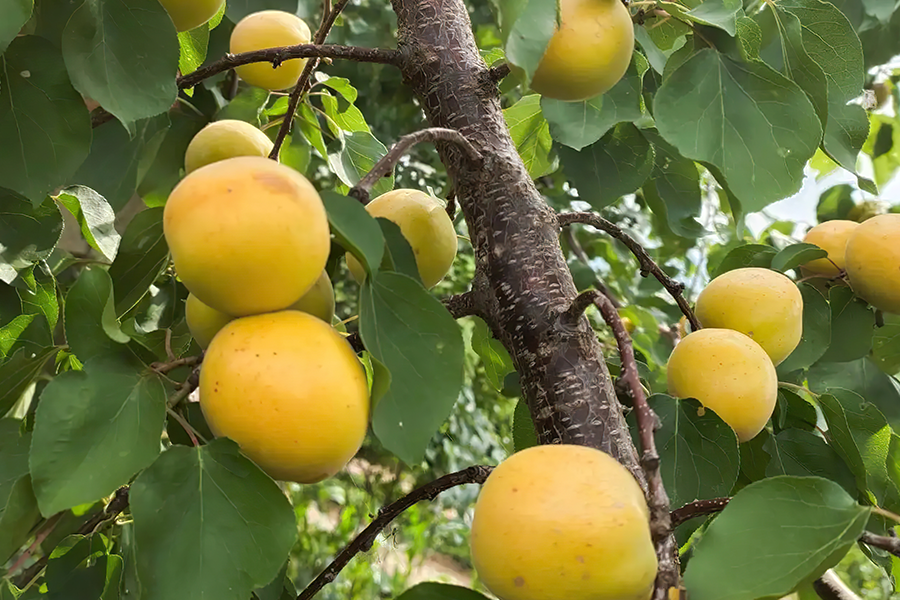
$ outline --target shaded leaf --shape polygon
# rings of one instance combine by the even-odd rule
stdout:
[[[535,179],[554,171],[556,167],[550,156],[552,145],[548,122],[544,118],[541,108],[541,96],[537,94],[532,94],[524,97],[508,108],[503,110],[504,117],[517,150],[525,165],[530,177]]]
[[[12,40],[18,35],[21,29],[28,21],[32,14],[34,1],[32,0],[8,0],[0,4],[0,54],[3,54]]]
[[[0,189],[0,205],[3,209],[0,215],[0,280],[10,284],[17,276],[17,271],[47,258],[56,246],[61,236],[64,225],[62,215],[55,203],[48,197],[36,207],[25,198],[9,190]]]
[[[666,142],[654,130],[646,129],[641,133],[653,143],[655,154],[654,170],[650,178],[644,185],[645,199],[652,211],[665,220],[673,233],[686,238],[696,238],[707,232],[698,220],[701,214],[702,204],[700,193],[700,174],[694,162],[681,156],[676,149]]]
[[[147,169],[143,176],[138,172],[138,185],[137,192],[147,206],[154,207],[163,206],[170,192],[181,179],[184,168],[184,158],[188,145],[193,138],[208,122],[207,118],[198,116],[191,111],[171,111],[168,116],[170,121],[168,130],[160,138],[152,137],[146,152],[149,165],[138,165],[138,169]],[[137,160],[143,161],[146,156],[136,154]],[[140,123],[134,125],[140,136]],[[114,167],[109,165],[110,170]]]
[[[31,442],[31,432],[21,432],[22,421],[13,419],[0,419],[0,560],[5,562],[19,549],[29,536],[31,529],[41,516],[31,486],[28,464],[28,455]]]
[[[58,196],[58,200],[78,221],[82,234],[91,247],[97,250],[110,261],[114,261],[121,238],[115,227],[115,213],[105,198],[92,189],[82,186],[71,186],[62,190]]]
[[[873,339],[872,360],[881,370],[890,375],[900,375],[900,315],[885,314],[884,319],[884,325],[875,329]]]
[[[513,419],[513,447],[515,453],[529,447],[535,446],[539,444],[535,428],[527,403],[524,398],[520,398],[517,402],[514,410]]]
[[[113,297],[113,285],[108,273],[101,268],[89,266],[85,268],[68,293],[66,299],[65,327],[66,339],[72,351],[83,363],[96,356],[107,353],[113,353],[121,351],[130,338],[122,332],[116,318]]]
[[[690,0],[684,3],[688,6],[674,2],[661,2],[660,6],[678,18],[719,28],[727,32],[733,38],[737,32],[737,17],[743,13],[743,3],[739,0]]]
[[[225,437],[196,448],[181,446],[171,447],[137,477],[131,488],[130,498],[137,545],[136,557],[142,600],[154,600],[215,598],[221,600],[246,600],[253,589],[266,585],[277,575],[297,537],[294,513],[287,499],[276,483],[239,452],[237,444]],[[223,543],[222,533],[228,531],[228,543]]]
[[[487,597],[471,589],[449,584],[434,582],[422,582],[406,590],[396,600],[487,600]]]
[[[339,244],[354,255],[364,267],[368,273],[372,273],[380,266],[384,251],[384,238],[378,221],[369,214],[361,203],[355,199],[330,191],[322,191],[321,196],[327,212],[331,230]]]
[[[38,353],[33,353],[24,348],[20,348],[7,360],[0,364],[0,417],[7,414],[37,377],[48,360],[57,354],[58,348],[53,347],[44,349]]]
[[[510,63],[523,68],[529,81],[539,64],[554,33],[558,20],[558,8],[556,0],[500,0],[497,4],[500,29],[506,55]]]
[[[116,259],[108,271],[115,290],[115,315],[122,315],[135,306],[148,291],[150,286],[165,269],[168,263],[168,250],[163,231],[163,208],[159,207],[142,211],[133,218],[125,229]]]
[[[487,377],[492,386],[498,391],[503,390],[504,380],[507,374],[515,370],[509,353],[500,341],[494,338],[486,323],[480,317],[472,317],[474,325],[471,344],[473,349],[480,358]]]
[[[47,600],[94,600],[100,598],[105,588],[109,550],[105,536],[99,534],[89,536],[73,535],[66,538],[52,551],[45,572],[45,580],[47,587]]]
[[[848,362],[865,357],[871,351],[875,322],[875,317],[874,313],[866,302],[856,297],[849,288],[842,286],[835,286],[830,289],[829,296],[831,311],[831,343],[827,350],[820,360],[824,362]]]
[[[346,133],[340,140],[340,149],[327,155],[328,163],[331,169],[345,185],[352,187],[365,175],[371,170],[375,163],[387,153],[387,148],[369,132],[360,131]],[[394,176],[392,172],[389,176],[380,178],[372,189],[372,197],[378,196],[393,189]]]
[[[265,115],[265,107],[271,94],[264,88],[251,87],[241,91],[227,104],[216,113],[214,120],[238,120],[246,122],[256,127],[260,127],[269,120]],[[278,114],[283,115],[286,111],[286,105]]]
[[[779,373],[789,373],[795,370],[807,368],[821,358],[828,349],[831,342],[831,309],[823,294],[812,285],[806,282],[798,283],[803,302],[803,321],[801,338],[799,344],[794,350],[777,368]]]
[[[385,252],[381,267],[382,271],[392,271],[403,274],[421,283],[421,279],[418,269],[415,255],[409,243],[403,235],[399,227],[391,221],[383,217],[379,217],[375,219],[381,228],[385,241]]]
[[[714,278],[728,271],[741,268],[752,267],[761,267],[768,268],[777,252],[773,247],[767,245],[757,244],[745,244],[731,250],[714,269],[711,270],[710,277]]]
[[[827,252],[818,247],[813,244],[805,243],[796,243],[788,246],[779,251],[771,260],[770,268],[783,273],[789,270],[794,269],[812,260],[827,257]]]
[[[833,388],[838,388],[853,391],[876,405],[888,420],[900,428],[900,383],[885,374],[867,357],[855,361],[840,363],[829,363],[819,362],[810,367],[807,375],[810,389],[816,393],[824,393]]]
[[[798,429],[786,429],[774,437],[770,437],[764,447],[765,451],[773,457],[766,471],[767,478],[779,475],[812,476],[823,477],[839,484],[848,494],[856,495],[855,477],[836,451],[819,436],[811,432]]]

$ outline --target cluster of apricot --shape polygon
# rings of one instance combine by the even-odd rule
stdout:
[[[237,441],[244,453],[273,478],[310,484],[338,472],[359,451],[369,423],[369,389],[364,367],[345,338],[333,326],[336,297],[325,267],[331,248],[331,234],[324,203],[312,183],[302,174],[267,157],[274,145],[258,128],[242,121],[222,120],[207,125],[190,142],[185,157],[185,177],[170,194],[164,210],[164,232],[177,275],[189,291],[185,309],[188,326],[198,345],[205,349],[199,384],[200,407],[212,433]],[[456,232],[440,201],[420,191],[399,189],[379,196],[367,206],[368,213],[394,221],[414,251],[421,278],[431,287],[446,275],[456,255]],[[359,282],[367,276],[362,267],[348,253],[347,264]]]

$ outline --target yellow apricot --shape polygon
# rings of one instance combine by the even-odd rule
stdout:
[[[831,276],[838,275],[845,266],[845,250],[849,236],[859,224],[854,221],[844,220],[832,220],[821,223],[810,229],[806,234],[803,241],[817,246],[828,253],[827,258],[816,259],[804,264],[803,268],[813,273]]]
[[[198,132],[191,141],[186,151],[185,158],[185,167],[186,173],[190,173],[203,166],[225,159],[241,156],[252,156],[267,157],[273,148],[273,142],[259,129],[244,121],[226,119],[210,123]]]
[[[185,316],[189,331],[194,339],[202,349],[206,349],[213,338],[233,317],[212,308],[201,302],[192,294],[188,294],[185,305]]]
[[[435,285],[448,273],[457,253],[458,245],[457,236],[453,224],[444,207],[437,199],[421,191],[409,189],[397,189],[378,196],[365,207],[371,216],[386,218],[397,225],[413,250],[420,276],[425,287],[429,289]],[[362,282],[365,278],[364,267],[348,252],[346,258],[348,267],[356,282]]]
[[[318,482],[337,473],[359,450],[368,428],[369,400],[365,371],[348,342],[328,324],[306,313],[289,310],[240,318],[229,323],[213,338],[205,355],[200,374],[200,406],[211,431],[218,437],[228,437],[239,445],[243,453],[274,479],[308,483]]]
[[[742,443],[755,437],[763,428],[773,413],[777,397],[778,381],[775,367],[765,350],[755,341],[742,333],[729,329],[704,328],[686,335],[674,348],[667,365],[668,393],[679,398],[695,398],[706,407],[711,409],[734,430]]]
[[[188,31],[204,24],[217,14],[226,0],[159,0],[163,7],[168,13],[178,32]]]
[[[311,43],[311,33],[307,24],[299,17],[291,13],[278,10],[264,10],[247,15],[235,26],[230,39],[230,53],[239,53],[275,47],[288,46]],[[282,90],[294,86],[299,78],[308,59],[288,59],[275,68],[269,62],[252,63],[236,67],[235,71],[248,84],[272,91]]]
[[[475,507],[470,540],[472,561],[479,577],[491,592],[503,600],[649,600],[659,566],[649,531],[649,511],[641,489],[631,473],[608,454],[592,448],[573,445],[538,445],[519,451],[500,463],[488,477],[481,489]]]
[[[892,213],[871,217],[859,225],[848,239],[845,255],[847,276],[854,292],[875,307],[889,313],[900,314],[900,214]]]
[[[554,34],[539,65],[534,74],[531,85],[533,90],[547,97],[567,101],[581,101],[604,93],[613,87],[624,75],[631,61],[634,48],[634,27],[629,9],[619,0],[560,0],[561,26]]]
[[[293,169],[263,157],[236,157],[206,165],[186,176],[170,194],[164,209],[164,232],[177,273],[189,291],[205,304],[234,317],[285,309],[309,290],[323,271],[330,251],[330,232],[325,208],[317,191],[305,177]]]
[[[729,271],[713,279],[701,293],[697,300],[695,310],[698,319],[703,327],[732,329],[748,335],[766,350],[775,365],[780,364],[799,344],[802,333],[803,300],[799,289],[791,279],[776,271],[763,268],[748,267]]]

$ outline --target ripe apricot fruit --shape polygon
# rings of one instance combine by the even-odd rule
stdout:
[[[244,121],[227,119],[209,123],[195,135],[188,146],[185,156],[185,167],[186,173],[190,173],[203,166],[226,159],[241,156],[252,156],[267,157],[273,148],[273,142],[259,129]]]
[[[547,97],[567,101],[579,101],[594,97],[609,90],[623,77],[631,61],[634,48],[634,27],[629,9],[619,0],[560,0],[561,26],[554,34],[533,76],[531,86],[533,90]]]
[[[217,436],[230,438],[240,446],[243,453],[274,479],[310,483],[321,481],[341,470],[360,448],[368,426],[369,400],[366,376],[362,365],[348,342],[328,324],[306,313],[289,310],[234,319],[213,338],[206,352],[200,374],[200,406],[211,431]]]
[[[703,327],[732,329],[747,335],[757,342],[769,355],[777,367],[799,344],[802,333],[803,300],[799,289],[793,281],[779,272],[764,268],[748,267],[729,271],[715,278],[706,286],[697,299],[695,310],[698,319]]]
[[[365,208],[374,217],[383,217],[396,224],[411,247],[415,256],[419,274],[425,287],[429,289],[438,283],[448,272],[457,254],[458,244],[456,233],[453,224],[444,207],[437,199],[421,191],[410,189],[398,189],[386,193],[374,199]],[[364,267],[348,252],[346,258],[348,267],[356,282],[362,282],[365,278]]]
[[[209,307],[232,316],[243,316],[285,309],[309,290],[323,272],[330,250],[330,232],[325,208],[317,191],[305,177],[293,169],[263,157],[236,157],[206,165],[186,176],[170,194],[164,209],[164,232],[177,273],[189,291]]]
[[[299,17],[291,13],[278,10],[264,10],[247,15],[235,26],[230,39],[230,53],[239,53],[275,47],[288,46],[311,43],[311,33],[307,24]],[[272,91],[282,90],[294,86],[299,78],[308,59],[288,59],[276,67],[267,62],[253,63],[239,66],[234,69],[240,77],[249,84]]]
[[[711,409],[735,431],[740,442],[747,442],[759,433],[773,413],[777,397],[778,380],[775,368],[769,356],[757,342],[742,333],[729,329],[705,328],[686,335],[674,348],[667,365],[668,392],[677,398],[695,398],[706,407]]]
[[[804,264],[803,268],[810,272],[830,276],[838,275],[845,266],[845,250],[849,236],[860,225],[854,221],[844,220],[830,220],[815,226],[808,231],[803,241],[818,246],[828,253],[827,258],[816,259]]]
[[[649,528],[649,511],[640,486],[628,470],[606,453],[592,448],[573,445],[538,445],[519,451],[500,463],[488,477],[481,489],[475,507],[470,539],[472,560],[478,575],[490,591],[503,600],[646,600],[650,598],[658,566]]]
[[[201,348],[206,349],[215,334],[235,318],[209,307],[196,298],[193,294],[189,294],[185,306],[185,315],[187,324],[192,336]],[[335,307],[335,301],[333,288],[328,273],[324,271],[312,287],[296,302],[290,306],[288,310],[298,310],[312,315],[331,325]]]
[[[877,308],[889,313],[900,314],[900,214],[891,213],[871,217],[859,225],[849,237],[845,251],[846,269],[850,284],[856,294]]]
[[[166,9],[178,32],[189,31],[205,23],[218,13],[226,0],[160,0],[160,4]]]

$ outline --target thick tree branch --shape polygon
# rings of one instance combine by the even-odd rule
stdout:
[[[217,74],[246,64],[262,62],[271,62],[274,68],[287,60],[302,58],[333,58],[346,59],[360,62],[396,65],[399,60],[399,53],[392,49],[367,48],[316,43],[270,48],[235,54],[228,54],[216,61],[178,78],[177,82],[180,90],[194,87],[204,80]]]
[[[442,492],[457,486],[467,484],[483,484],[494,467],[478,465],[470,467],[441,477],[414,490],[398,500],[380,509],[374,520],[346,546],[340,551],[331,563],[298,595],[297,600],[309,600],[323,587],[334,580],[338,574],[356,554],[368,551],[381,531],[392,521],[406,510],[422,500],[433,500]]]
[[[290,131],[294,116],[304,93],[308,90],[310,79],[319,62],[319,58],[312,58],[307,63],[290,95],[287,110],[283,121],[275,139],[273,148],[268,157],[277,160],[281,147]],[[323,14],[321,24],[314,37],[313,42],[320,45],[324,43],[337,18],[350,0],[338,0],[334,6],[330,6],[330,0],[323,0]]]
[[[895,556],[900,557],[900,538],[896,537],[879,535],[869,532],[864,532],[859,541],[873,547],[884,550]]]
[[[587,212],[559,213],[558,218],[560,227],[565,227],[575,223],[590,225],[607,233],[624,244],[635,256],[639,262],[642,276],[653,275],[675,300],[682,312],[689,320],[694,331],[699,330],[701,326],[689,305],[683,296],[684,285],[671,279],[652,259],[643,247],[616,225],[594,213]]]
[[[671,512],[671,520],[673,528],[695,517],[717,513],[724,509],[730,500],[730,497],[722,497],[713,499],[699,500],[689,503]]]
[[[433,142],[442,141],[455,143],[465,153],[469,160],[476,164],[481,164],[481,155],[467,139],[457,131],[443,128],[429,128],[402,136],[391,148],[353,188],[349,191],[349,195],[357,199],[364,204],[368,203],[371,189],[381,178],[391,173],[395,165],[412,147],[421,142]]]
[[[668,495],[665,490],[659,468],[660,462],[655,443],[654,434],[659,422],[649,405],[640,382],[631,339],[614,305],[602,294],[595,290],[588,290],[577,296],[570,306],[560,317],[561,324],[566,327],[575,327],[587,308],[592,305],[596,306],[614,334],[621,359],[622,368],[620,378],[626,382],[633,401],[641,445],[640,463],[648,484],[648,503],[650,511],[650,529],[657,551],[659,566],[655,598],[664,599],[670,587],[679,587],[679,569],[677,561],[677,548],[671,538],[672,530]]]

